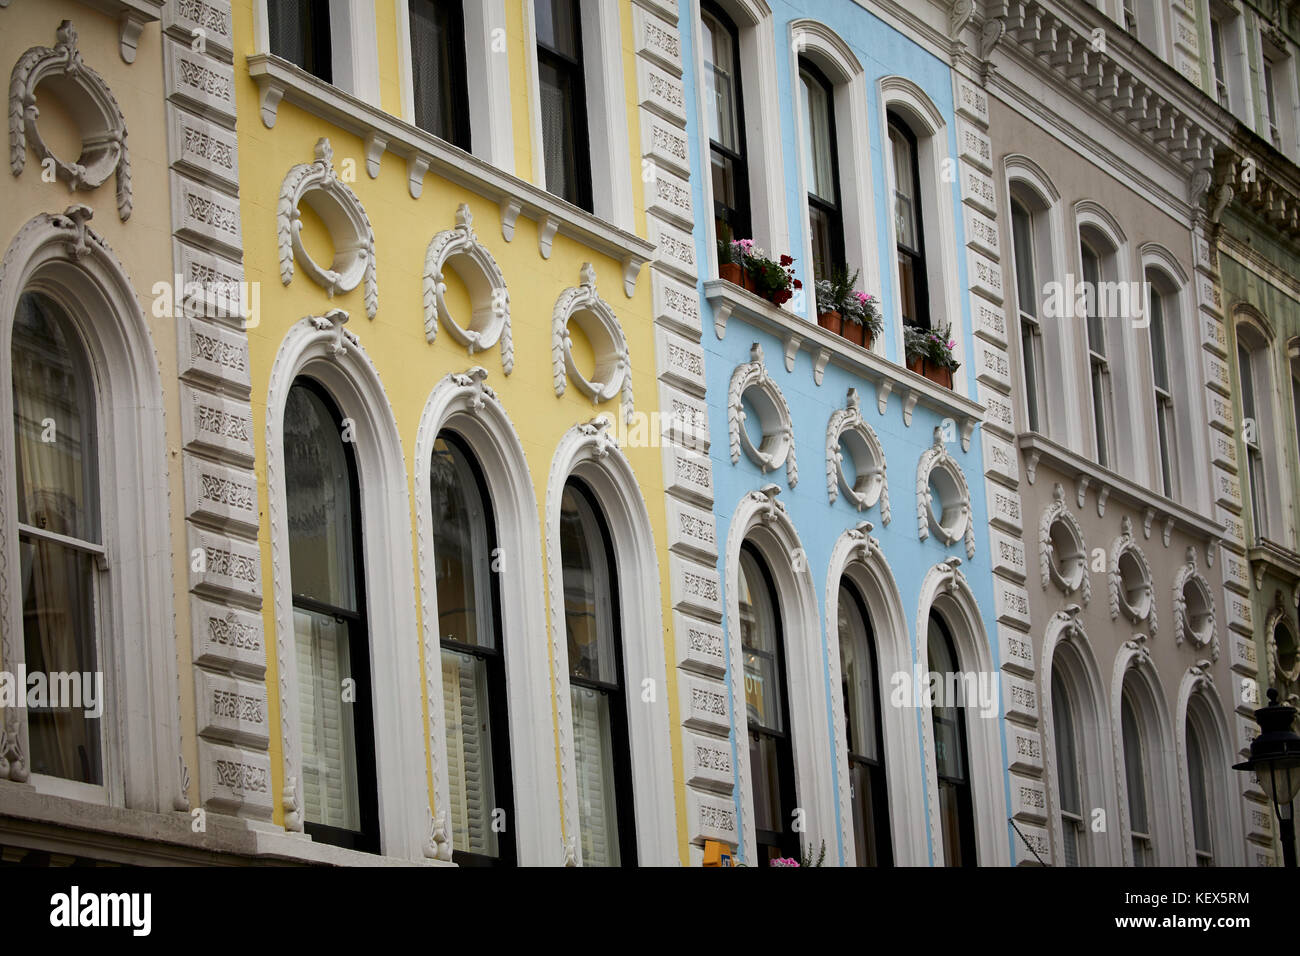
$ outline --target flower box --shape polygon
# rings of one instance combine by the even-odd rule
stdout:
[[[919,355],[908,356],[907,365],[909,369],[946,388],[951,389],[953,385],[953,371]]]
[[[749,291],[752,291],[752,284],[743,266],[737,263],[725,263],[719,266],[719,277]]]
[[[842,330],[842,318],[839,312],[833,311],[822,312],[818,316],[818,325],[823,328],[835,334],[841,334]]]

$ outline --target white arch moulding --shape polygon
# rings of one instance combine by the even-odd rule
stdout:
[[[747,718],[744,693],[738,589],[741,546],[748,540],[759,550],[773,579],[777,594],[786,662],[798,805],[806,810],[805,849],[816,854],[823,839],[829,854],[836,852],[840,805],[833,779],[837,771],[831,749],[835,744],[828,720],[826,657],[817,640],[821,633],[815,583],[806,561],[796,561],[796,555],[804,554],[798,534],[778,496],[779,487],[770,484],[744,495],[733,511],[725,549],[724,609],[730,674],[730,693],[736,745],[736,773],[740,803],[743,861],[754,861],[756,850],[752,780],[747,741]]]
[[[1195,719],[1201,732],[1202,741],[1211,751],[1207,756],[1205,771],[1211,776],[1204,784],[1210,795],[1210,827],[1216,866],[1246,866],[1247,862],[1243,841],[1244,829],[1240,791],[1232,765],[1238,759],[1231,744],[1232,732],[1223,711],[1209,660],[1201,660],[1187,669],[1180,682],[1176,711],[1175,738],[1183,840],[1186,866],[1197,866],[1187,746],[1187,722]]]
[[[1148,648],[1146,634],[1136,634],[1122,645],[1116,656],[1110,690],[1110,719],[1113,743],[1114,776],[1120,813],[1120,865],[1133,866],[1131,828],[1121,715],[1124,683],[1129,672],[1133,671],[1139,683],[1134,705],[1141,727],[1148,771],[1148,799],[1152,808],[1173,806],[1177,776],[1172,748],[1168,745],[1174,738],[1164,694]],[[1182,836],[1170,816],[1151,812],[1156,865],[1180,865],[1184,861]]]
[[[659,569],[652,525],[634,471],[609,430],[610,420],[603,415],[568,430],[560,440],[550,466],[545,504],[546,574],[550,613],[550,653],[555,669],[553,685],[560,757],[563,842],[553,862],[581,866],[576,780],[560,547],[560,512],[564,487],[571,476],[582,479],[593,490],[617,547],[617,581],[632,768],[638,861],[641,865],[673,866],[679,864],[668,705]],[[646,679],[653,681],[654,699],[643,703],[640,693]]]
[[[435,799],[435,842],[439,859],[450,860],[453,848],[447,811],[450,803],[440,650],[431,491],[431,465],[436,439],[445,428],[454,431],[469,444],[489,485],[499,549],[510,558],[499,569],[501,627],[509,642],[503,649],[507,675],[507,708],[516,819],[508,823],[514,833],[521,865],[545,865],[557,862],[547,835],[560,832],[560,806],[556,790],[548,657],[541,559],[542,547],[536,501],[524,450],[514,427],[494,390],[484,383],[489,374],[478,365],[461,374],[448,374],[434,387],[426,403],[417,432],[415,482],[419,590],[425,662],[424,678],[430,718],[429,743]]]
[[[458,205],[455,228],[436,233],[427,248],[423,276],[423,303],[426,340],[435,342],[439,319],[458,344],[466,348],[471,356],[500,342],[503,373],[508,376],[513,371],[514,359],[509,296],[504,277],[491,252],[478,240],[468,203]],[[447,305],[445,272],[448,268],[461,280],[470,298],[472,314],[466,326],[457,322]]]
[[[99,446],[101,527],[109,570],[105,650],[107,694],[116,716],[103,722],[106,755],[121,768],[122,786],[109,788],[109,800],[129,808],[159,812],[189,809],[178,718],[179,681],[176,657],[164,401],[154,342],[129,274],[102,237],[87,225],[93,214],[89,207],[74,204],[61,214],[39,214],[24,224],[7,247],[0,276],[0,422],[13,422],[12,333],[18,303],[24,292],[39,292],[58,302],[69,315],[82,342],[94,379],[98,431],[114,439]],[[8,423],[0,432],[0,659],[10,670],[24,660],[14,434]],[[28,734],[25,712],[0,707],[0,780],[29,781]]]
[[[633,389],[629,346],[613,308],[597,294],[595,269],[589,261],[581,266],[579,285],[563,290],[554,307],[552,321],[552,362],[555,394],[559,397],[565,393],[567,381],[571,379],[581,392],[597,406],[622,394],[621,411],[625,423],[630,425],[634,420]],[[594,351],[595,367],[589,377],[584,373],[573,356],[569,322],[576,323]]]
[[[860,399],[856,388],[850,387],[847,394],[846,407],[832,412],[828,425],[826,440],[827,487],[829,502],[833,505],[841,488],[846,498],[859,512],[867,510],[879,502],[882,525],[888,525],[891,519],[886,460],[883,447],[874,430],[861,416]],[[845,453],[850,457],[855,481],[850,482],[843,466]]]
[[[341,328],[347,313],[336,309],[326,316],[307,316],[288,329],[273,363],[267,396],[265,455],[283,758],[282,806],[287,831],[303,831],[302,797],[299,786],[302,763],[302,744],[297,709],[298,694],[296,646],[294,636],[283,432],[284,411],[290,388],[299,376],[310,376],[326,388],[346,418],[353,419],[362,522],[367,532],[362,538],[372,679],[381,842],[384,855],[414,860],[437,857],[429,816],[428,779],[424,769],[426,732],[420,685],[419,641],[415,618],[410,513],[404,457],[395,417],[376,369],[355,335]]]
[[[961,558],[952,557],[930,568],[922,582],[916,621],[915,674],[928,675],[928,627],[931,610],[941,615],[953,639],[958,657],[958,667],[965,672],[996,674],[988,637],[973,591],[959,567]],[[1011,865],[1012,857],[1004,790],[1006,775],[1001,732],[1004,708],[1000,706],[997,717],[966,719],[968,753],[970,759],[978,861],[982,866]],[[926,791],[928,796],[930,839],[934,861],[944,860],[942,833],[939,824],[938,782],[932,722],[921,716]]]
[[[895,865],[927,865],[925,820],[912,810],[924,804],[921,738],[916,723],[907,710],[886,705],[888,698],[884,690],[890,675],[907,672],[912,657],[905,611],[890,565],[877,540],[870,535],[871,523],[863,522],[841,534],[832,549],[826,581],[825,598],[825,633],[831,701],[833,744],[837,770],[840,831],[842,838],[841,865],[851,866],[856,858],[854,830],[851,821],[851,798],[838,635],[839,589],[845,579],[856,588],[867,609],[876,646],[877,676],[881,684],[876,693],[881,704],[882,740]]]
[[[1038,678],[1044,761],[1043,780],[1048,799],[1049,827],[1055,852],[1059,854],[1063,845],[1054,718],[1052,680],[1058,654],[1066,647],[1073,658],[1063,677],[1081,707],[1074,715],[1075,729],[1081,735],[1076,747],[1082,759],[1080,769],[1088,808],[1102,807],[1109,814],[1117,804],[1114,778],[1109,772],[1109,713],[1106,703],[1106,687],[1092,651],[1089,639],[1079,620],[1079,605],[1071,605],[1064,610],[1055,612],[1047,623],[1040,657]],[[1090,833],[1090,847],[1095,851],[1093,865],[1107,866],[1120,859],[1118,828],[1108,827],[1103,837]]]
[[[377,310],[377,288],[374,233],[361,202],[351,188],[339,179],[332,165],[333,151],[328,137],[321,137],[314,146],[315,161],[292,166],[282,182],[277,209],[277,242],[282,283],[287,286],[292,281],[295,259],[310,279],[325,290],[330,297],[351,291],[364,281],[364,299],[367,316],[373,320]],[[322,220],[329,232],[334,250],[334,259],[328,267],[323,267],[314,260],[302,244],[300,207],[303,202]]]

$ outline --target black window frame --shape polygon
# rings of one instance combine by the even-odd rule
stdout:
[[[817,211],[827,218],[830,243],[829,253],[832,261],[824,264],[827,270],[824,275],[817,273],[815,257],[810,265],[816,278],[832,279],[837,271],[846,267],[846,245],[837,130],[835,112],[835,88],[825,73],[810,60],[802,56],[797,60],[801,83],[805,73],[823,89],[828,101],[827,121],[833,190],[835,194],[833,205],[813,192],[811,188],[807,192],[809,212],[810,245],[811,239],[813,210]],[[811,115],[804,118],[808,125],[807,136],[813,137]],[[813,150],[817,144],[812,143]]]
[[[711,163],[715,154],[731,164],[733,182],[736,195],[736,206],[729,206],[720,200],[715,189],[713,198],[716,238],[718,242],[725,241],[718,227],[720,223],[726,223],[733,239],[752,238],[752,209],[744,103],[742,69],[740,50],[740,30],[734,20],[713,0],[701,0],[701,17],[708,16],[726,30],[731,40],[733,62],[734,102],[739,152],[731,150],[710,137],[709,142]]]
[[[412,75],[413,123],[419,128],[467,152],[471,151],[472,139],[468,93],[469,86],[466,52],[466,36],[463,4],[462,0],[407,0],[409,21],[414,23],[417,6],[429,6],[445,17],[443,26],[449,39],[444,51],[448,59],[447,70],[452,79],[450,95],[450,128],[442,131],[431,129],[420,122],[420,92],[416,87],[414,30],[410,30],[412,49]]]
[[[919,142],[918,138],[906,121],[891,109],[887,114],[887,124],[889,128],[898,130],[908,143],[911,156],[911,176],[915,206],[914,214],[917,245],[915,249],[904,246],[896,233],[895,238],[896,256],[907,256],[911,263],[916,297],[917,321],[909,322],[907,316],[903,316],[904,324],[915,328],[928,330],[932,328],[929,287],[928,262],[925,232],[923,197],[920,173]],[[902,297],[901,278],[899,274],[900,311]],[[895,169],[896,182],[900,173]]]
[[[495,808],[503,811],[506,823],[505,830],[497,834],[499,854],[495,857],[456,849],[453,842],[452,859],[457,865],[467,867],[512,867],[518,865],[509,725],[503,618],[501,612],[500,574],[494,571],[489,574],[492,624],[496,646],[489,648],[446,639],[439,633],[439,648],[476,658],[484,663],[488,681],[488,717],[490,726],[491,754]],[[483,510],[488,553],[492,554],[498,545],[494,505],[482,466],[467,440],[453,429],[442,429],[436,437],[456,449],[466,462],[475,482]]]
[[[292,594],[292,606],[324,615],[332,615],[337,623],[346,623],[348,632],[349,659],[356,695],[352,703],[355,739],[358,804],[361,827],[358,831],[307,821],[304,814],[304,831],[316,841],[358,851],[378,854],[382,851],[378,799],[379,784],[376,759],[368,611],[359,474],[353,442],[340,440],[347,463],[352,521],[353,559],[357,606],[356,611],[337,607],[313,598]],[[290,388],[302,387],[311,391],[330,413],[335,428],[342,434],[344,417],[338,404],[325,386],[311,375],[298,375]]]
[[[573,119],[573,151],[570,160],[572,181],[574,185],[574,199],[553,192],[552,194],[588,212],[593,212],[592,161],[587,114],[588,101],[586,93],[584,43],[581,19],[583,5],[581,0],[544,0],[569,4],[571,8],[576,59],[543,43],[539,35],[536,45],[539,78],[542,65],[551,66],[568,84],[569,112]],[[541,147],[544,151],[546,131],[544,129]],[[549,183],[543,183],[544,188],[550,191]]]
[[[267,0],[268,30],[272,54],[283,58],[326,83],[334,83],[333,73],[330,0]],[[306,35],[300,38],[303,50],[302,63],[284,51],[275,49],[274,44],[277,36],[276,21],[282,7],[292,4],[299,8],[300,25],[306,28]]]
[[[876,684],[873,718],[879,755],[876,760],[853,752],[852,745],[852,729],[854,725],[849,703],[851,696],[845,688],[844,698],[847,758],[851,775],[855,764],[867,767],[871,786],[872,807],[877,811],[869,822],[875,835],[878,859],[873,865],[879,867],[894,867],[886,764],[884,751],[885,739],[881,707],[881,695],[879,659],[875,645],[875,632],[866,603],[859,588],[845,576],[840,583],[841,590],[848,593],[864,625],[866,649],[870,660],[872,674]],[[851,812],[856,816],[860,810],[855,795],[851,801]],[[845,675],[841,674],[842,684]]]
[[[961,703],[951,702],[956,713],[957,737],[962,749],[962,765],[965,771],[965,778],[949,777],[942,773],[937,752],[935,758],[937,788],[942,791],[946,785],[955,791],[957,796],[958,828],[960,839],[958,867],[974,867],[979,866],[973,796],[972,770],[967,723],[964,712],[967,701]],[[937,627],[955,668],[961,669],[961,661],[949,627],[941,614],[931,609],[929,618]],[[935,712],[931,707],[932,737],[937,743],[937,735],[934,731]],[[945,842],[945,867],[951,850]],[[934,670],[933,661],[929,661],[930,671]],[[940,815],[944,803],[940,798]],[[941,829],[947,830],[941,822]]]
[[[758,569],[773,612],[775,657],[774,666],[778,679],[784,731],[776,731],[751,723],[746,714],[747,743],[751,744],[764,737],[776,741],[779,803],[776,819],[786,822],[782,831],[755,828],[757,866],[768,866],[773,856],[763,850],[776,851],[776,856],[800,859],[802,854],[800,835],[793,828],[792,813],[798,806],[793,749],[793,733],[785,656],[784,635],[779,594],[767,563],[760,550],[752,542],[744,541],[741,550],[749,555]],[[765,653],[742,643],[742,652]],[[754,767],[752,759],[750,769],[752,792]],[[759,582],[750,582],[751,587]]]
[[[609,573],[609,598],[615,656],[616,684],[574,675],[571,663],[569,669],[569,684],[606,695],[609,701],[611,749],[613,758],[614,790],[620,867],[638,867],[635,803],[631,754],[631,740],[628,713],[627,680],[624,661],[618,564],[609,525],[599,499],[590,485],[579,476],[570,475],[564,486],[584,498],[599,529],[604,556]]]

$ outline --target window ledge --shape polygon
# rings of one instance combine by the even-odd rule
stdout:
[[[1116,499],[1143,511],[1143,534],[1150,538],[1153,523],[1157,522],[1166,546],[1175,527],[1210,544],[1221,538],[1224,528],[1172,500],[1161,495],[1079,455],[1040,433],[1027,432],[1020,435],[1017,443],[1024,454],[1026,479],[1031,486],[1035,480],[1037,465],[1043,460],[1060,472],[1075,475],[1074,491],[1079,508],[1083,508],[1089,488],[1096,490],[1098,515],[1103,516],[1108,499],[1113,495]]]
[[[1300,581],[1300,554],[1266,537],[1255,541],[1253,545],[1248,549],[1247,554],[1255,579],[1256,590],[1262,589],[1264,574],[1270,571],[1276,576],[1292,583]]]
[[[118,20],[119,28],[119,52],[124,62],[130,64],[135,61],[139,39],[145,24],[158,21],[167,0],[82,0],[88,5]]]
[[[827,365],[832,363],[873,384],[880,414],[885,414],[890,393],[897,392],[902,399],[904,425],[911,426],[913,408],[918,404],[960,423],[963,450],[968,452],[973,430],[984,418],[984,406],[822,328],[816,324],[786,311],[726,280],[716,279],[704,282],[704,293],[714,312],[714,330],[719,340],[725,337],[727,320],[734,314],[782,339],[784,346],[784,363],[787,371],[793,371],[796,355],[802,349],[812,356],[814,381],[820,386]]]
[[[30,785],[0,781],[0,845],[25,848],[71,857],[88,857],[105,861],[141,865],[224,865],[265,864],[340,866],[449,866],[454,864],[425,859],[416,861],[359,852],[318,843],[298,834],[290,834],[273,825],[208,812],[205,832],[193,833],[194,818],[186,812],[161,813],[96,804],[36,792]]]
[[[386,151],[406,160],[409,192],[414,199],[420,196],[426,171],[469,189],[500,205],[502,234],[507,242],[514,240],[516,222],[521,215],[538,223],[540,255],[549,260],[555,234],[563,234],[622,263],[625,295],[632,298],[642,266],[654,255],[655,244],[625,231],[386,112],[340,90],[273,54],[257,54],[246,57],[249,74],[258,85],[262,123],[268,128],[273,128],[282,99],[364,140],[366,170],[371,179],[379,177],[381,155]]]

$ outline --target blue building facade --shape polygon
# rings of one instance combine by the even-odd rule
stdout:
[[[711,459],[730,692],[735,807],[745,862],[826,848],[827,863],[1010,863],[1025,846],[1008,823],[1011,794],[999,631],[990,528],[981,394],[999,375],[976,375],[988,362],[990,307],[1000,302],[1000,271],[973,279],[969,270],[996,264],[967,241],[971,181],[959,136],[979,126],[958,114],[956,96],[978,99],[978,87],[936,54],[859,6],[844,0],[703,3],[684,0],[679,11],[685,73],[692,164],[714,174],[691,177],[697,214],[694,232],[704,333]],[[884,329],[867,348],[817,325],[813,255],[861,272],[857,288],[879,298]],[[771,259],[789,253],[802,287],[781,307],[718,277],[717,234],[745,224]],[[961,366],[950,389],[906,368],[904,321],[949,329]],[[904,290],[895,212],[909,203],[923,235],[921,260],[910,260],[912,283]],[[962,673],[968,707],[926,708],[929,671]],[[918,272],[930,303],[916,305]],[[983,686],[983,709],[970,697]]]

